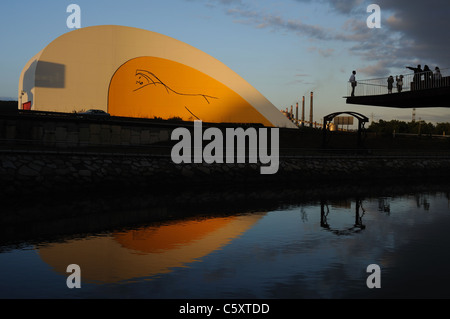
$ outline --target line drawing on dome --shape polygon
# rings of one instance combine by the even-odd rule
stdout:
[[[137,69],[135,75],[137,78],[136,83],[140,86],[136,89],[132,91],[135,92],[144,88],[151,85],[162,85],[166,90],[169,95],[171,91],[172,92],[178,95],[203,97],[209,105],[210,103],[210,99],[218,99],[220,98],[204,94],[193,94],[181,93],[174,90],[167,85],[163,82],[153,73],[147,70]]]
[[[200,120],[200,118],[199,118],[185,106],[186,110],[198,120]]]

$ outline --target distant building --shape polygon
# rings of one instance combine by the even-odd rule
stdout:
[[[96,26],[79,29],[66,33],[52,42],[28,62],[24,68],[20,77],[18,102],[21,109],[66,112],[77,112],[89,109],[101,109],[115,116],[170,119],[176,117],[187,121],[199,119],[206,122],[261,123],[267,126],[288,127],[296,127],[277,108],[252,86],[224,64],[207,54],[189,45],[175,39],[150,31],[129,27],[111,26]]]

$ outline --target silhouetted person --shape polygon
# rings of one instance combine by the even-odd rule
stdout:
[[[351,84],[352,90],[351,95],[353,98],[355,91],[355,87],[357,86],[356,75],[356,71],[353,71],[351,76],[350,77],[349,81]]]
[[[423,71],[420,64],[416,67],[418,68],[410,67],[405,67],[407,68],[414,71],[414,78],[413,80],[414,84],[414,88],[418,89],[420,86],[421,78]]]
[[[390,76],[389,77],[387,81],[388,85],[388,92],[389,94],[393,92],[392,91],[394,80],[393,76],[392,75]]]
[[[401,76],[396,76],[396,80],[397,90],[399,93],[402,91],[403,83],[403,75],[399,75]]]
[[[431,86],[433,73],[428,66],[429,65],[425,65],[423,70],[424,74],[425,88],[430,88]]]
[[[441,83],[442,76],[440,70],[438,66],[436,66],[435,69],[434,76],[433,74],[435,86],[438,86],[439,87]]]

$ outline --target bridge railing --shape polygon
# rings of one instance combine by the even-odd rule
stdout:
[[[357,80],[357,84],[354,95],[359,96],[380,95],[384,94],[397,93],[443,87],[450,87],[450,68],[443,69],[440,69],[440,75],[433,71],[430,72],[412,73],[397,75],[392,75],[392,87],[390,90],[388,81],[389,76],[381,78],[371,79]],[[350,82],[348,82],[347,89],[347,93],[349,97],[352,91],[352,87]]]

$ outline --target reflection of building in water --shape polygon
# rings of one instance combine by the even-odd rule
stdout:
[[[219,249],[248,230],[263,217],[265,213],[254,213],[256,214],[229,217],[182,221],[158,226],[145,227],[145,228],[114,233],[110,236],[103,236],[74,240],[62,243],[54,243],[38,249],[39,254],[44,262],[52,266],[58,273],[67,276],[66,269],[69,264],[78,264],[81,268],[81,274],[83,282],[94,283],[111,283],[143,277],[148,277],[170,272],[173,267],[182,267],[189,263],[196,261]]]
[[[359,232],[367,227],[362,223],[362,218],[364,215],[365,211],[362,205],[362,200],[356,200],[355,216],[354,225],[348,228],[344,229],[338,229],[332,228],[328,222],[328,216],[330,212],[328,204],[324,201],[321,201],[321,219],[320,224],[324,229],[328,230],[337,235],[348,235]],[[362,214],[359,212],[362,211]],[[348,206],[348,202],[347,204],[346,206]]]
[[[390,203],[388,199],[386,198],[379,198],[378,201],[378,210],[381,212],[388,213],[389,216],[390,210]]]

